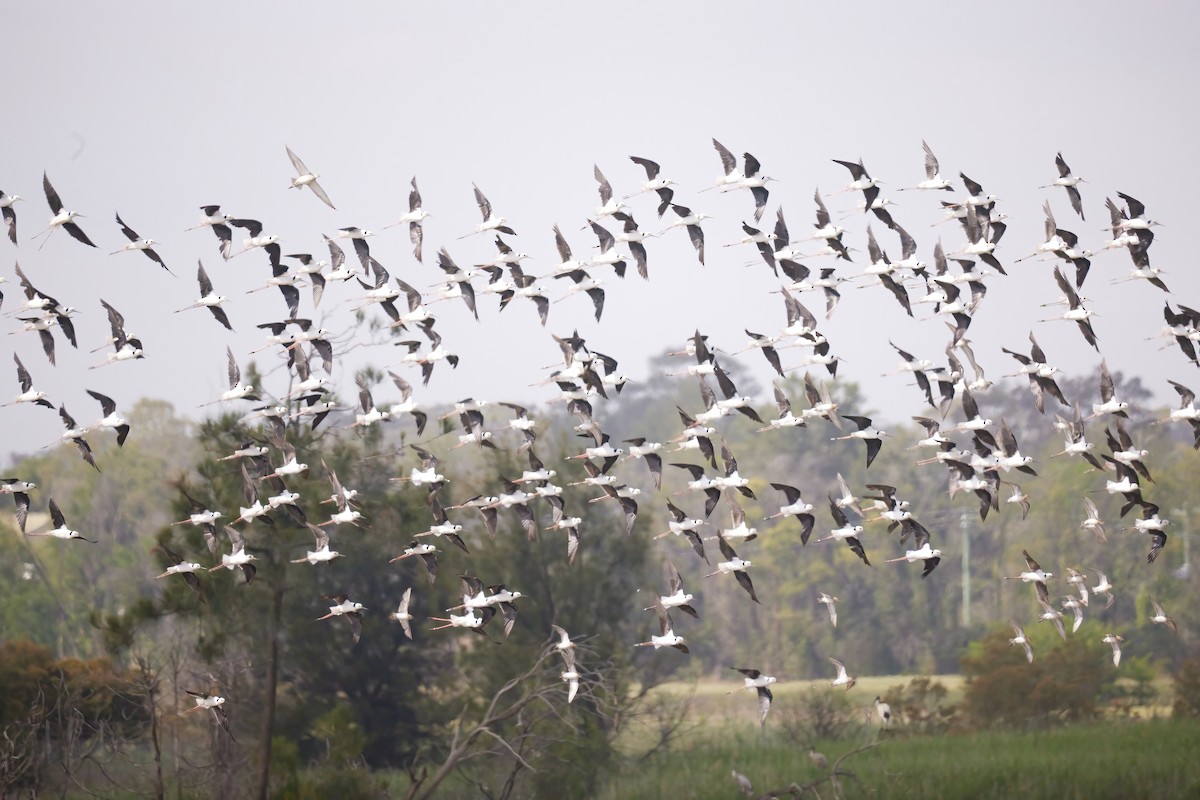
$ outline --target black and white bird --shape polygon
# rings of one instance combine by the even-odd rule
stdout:
[[[314,537],[314,550],[306,550],[305,557],[292,560],[291,563],[307,563],[314,566],[320,563],[327,563],[344,555],[336,550],[331,549],[329,535],[323,528],[308,522],[307,526]]]
[[[219,205],[212,204],[200,207],[204,216],[198,224],[185,230],[192,230],[204,227],[210,227],[218,239],[218,251],[227,261],[230,257],[230,253],[232,242],[232,231],[230,226],[234,218],[232,215],[221,213]]]
[[[17,244],[16,222],[15,203],[22,199],[20,195],[12,194],[11,196],[0,189],[0,214],[3,218],[7,227],[8,233],[8,237],[13,244]]]
[[[421,196],[415,175],[411,180],[411,187],[408,199],[409,210],[395,222],[382,228],[381,230],[407,223],[409,227],[410,242],[413,247],[413,254],[418,262],[423,262],[423,221],[428,217],[433,215],[423,209]]]
[[[668,560],[667,564],[669,579],[669,594],[658,597],[658,602],[668,609],[676,608],[699,620],[699,614],[691,604],[694,595],[683,591],[682,578],[672,562]],[[651,610],[649,607],[643,610]]]
[[[316,620],[320,621],[337,616],[345,618],[350,624],[353,632],[352,645],[358,643],[362,634],[362,612],[368,609],[362,603],[350,600],[348,594],[338,594],[336,595],[321,595],[322,599],[331,601],[335,604],[328,607],[330,612]]]
[[[672,202],[674,191],[671,187],[676,183],[668,178],[660,177],[661,168],[658,163],[648,159],[636,156],[630,156],[631,160],[645,170],[647,179],[638,191],[630,195],[626,195],[624,199],[628,199],[643,193],[653,191],[658,195],[660,201],[657,208],[658,217],[661,218]]]
[[[876,696],[874,703],[877,715],[883,728],[890,728],[892,720],[892,713],[890,705],[882,700],[881,696]]]
[[[60,404],[58,411],[64,426],[64,430],[60,435],[60,442],[70,441],[76,445],[83,460],[98,471],[100,471],[96,463],[90,446],[85,437],[89,429],[80,427],[76,421],[67,411],[64,405]]]
[[[207,710],[212,712],[214,719],[222,730],[234,741],[229,725],[228,717],[223,707],[226,697],[188,690],[184,690],[195,699],[195,706],[188,711]]]
[[[8,494],[13,496],[15,505],[15,514],[19,530],[24,534],[30,502],[29,492],[38,487],[36,483],[16,478],[0,478],[0,494]]]
[[[780,506],[778,511],[764,519],[774,519],[784,516],[795,516],[802,526],[800,536],[802,545],[806,545],[811,535],[816,520],[812,512],[815,506],[804,501],[800,490],[788,484],[776,483],[771,483],[770,486],[783,493],[785,497],[786,503]]]
[[[911,187],[902,187],[897,191],[914,190],[938,190],[953,191],[953,184],[940,175],[939,161],[928,144],[922,139],[922,145],[924,153],[924,164],[926,176],[925,180]]]
[[[1049,596],[1046,581],[1054,576],[1053,573],[1043,570],[1040,566],[1030,555],[1027,550],[1021,550],[1028,569],[1017,576],[1005,576],[1005,580],[1019,580],[1026,583],[1034,583],[1038,600],[1043,603],[1049,603]]]
[[[251,562],[257,560],[257,556],[251,552],[247,552],[245,539],[241,533],[228,525],[224,525],[224,530],[231,542],[231,553],[221,553],[221,563],[209,569],[210,572],[223,568],[231,571],[240,568],[247,584],[252,583],[258,568]]]
[[[843,414],[843,418],[849,420],[857,426],[858,430],[838,437],[831,437],[831,440],[842,440],[855,439],[863,441],[866,447],[866,467],[869,468],[881,449],[886,432],[878,430],[874,427],[871,419],[867,417]]]
[[[755,603],[761,603],[755,592],[751,578],[746,571],[753,565],[750,560],[741,559],[722,535],[719,532],[716,536],[721,554],[726,560],[717,563],[717,570],[704,577],[710,577],[720,574],[734,573],[736,579],[741,586],[750,596]]]
[[[652,647],[657,650],[663,647],[670,647],[686,654],[690,652],[685,638],[677,634],[673,631],[671,619],[666,609],[661,603],[656,601],[651,609],[655,611],[659,619],[660,634],[651,636],[649,641],[636,643],[634,647]]]
[[[92,247],[97,247],[88,237],[77,224],[75,220],[84,216],[77,212],[65,209],[59,195],[49,181],[47,176],[44,172],[43,179],[43,188],[48,203],[53,213],[46,230],[37,235],[46,237],[39,249],[43,246],[55,229],[60,227],[77,240],[86,245]]]
[[[103,416],[92,425],[89,429],[108,428],[116,431],[116,441],[119,448],[123,445],[130,431],[130,426],[127,420],[117,414],[115,401],[107,396],[91,390],[86,390],[88,395],[100,403]]]
[[[225,310],[221,306],[229,299],[216,293],[212,283],[202,263],[198,260],[197,280],[201,296],[192,304],[175,312],[178,313],[200,307],[207,308],[216,320],[228,330],[233,330]]]
[[[52,497],[51,497],[48,501],[48,507],[53,527],[45,531],[29,532],[23,532],[30,536],[46,536],[66,540],[80,540],[95,544],[97,540],[89,539],[67,525],[65,517]]]
[[[112,364],[134,360],[143,359],[145,355],[141,341],[138,337],[128,335],[125,328],[125,320],[122,314],[113,306],[101,298],[101,305],[105,308],[109,322],[111,335],[107,343],[112,345],[113,351],[107,354],[105,360],[90,367],[92,369]]]
[[[768,687],[777,682],[777,677],[766,675],[756,669],[748,668],[730,667],[743,675],[745,689],[756,689],[758,700],[758,708],[760,727],[764,727],[773,699],[773,695]]]
[[[598,184],[598,191],[601,201],[601,206],[595,208],[589,222],[623,211],[627,208],[622,201],[614,196],[611,185],[598,166],[594,164],[593,175]]]
[[[164,544],[159,544],[157,549],[164,554],[168,562],[166,569],[155,579],[159,579],[172,575],[181,575],[189,587],[203,600],[203,595],[199,579],[195,573],[203,568],[199,562],[188,561],[184,559]]]
[[[843,160],[836,159],[832,161],[850,170],[853,181],[838,192],[855,191],[862,191],[865,203],[865,210],[871,209],[880,191],[877,181],[870,176],[864,166],[861,159],[857,163]]]
[[[828,541],[845,541],[851,550],[868,566],[871,566],[862,544],[858,537],[863,533],[863,526],[858,524],[851,524],[845,512],[832,495],[829,495],[829,504],[831,515],[837,527],[831,530],[829,535],[817,539],[816,543]]]
[[[1082,220],[1085,218],[1078,187],[1079,183],[1085,182],[1083,178],[1074,175],[1059,151],[1055,158],[1055,163],[1059,176],[1048,185],[1044,185],[1038,188],[1051,188],[1055,186],[1060,186],[1066,189],[1072,207]]]
[[[14,352],[13,357],[15,362],[18,381],[21,391],[10,403],[2,404],[5,406],[26,403],[33,403],[52,410],[56,407],[46,397],[46,392],[34,388],[32,379],[30,374],[21,361],[18,355]]]
[[[117,212],[115,216],[117,223],[125,237],[129,240],[129,244],[109,254],[114,255],[124,252],[139,251],[145,254],[148,258],[156,263],[169,273],[174,274],[165,263],[159,254],[154,250],[155,240],[142,237],[126,224]]]
[[[667,508],[672,517],[668,522],[669,530],[654,537],[661,538],[671,535],[684,535],[689,541],[697,555],[709,563],[704,551],[703,541],[697,530],[705,524],[703,519],[689,518],[684,511],[667,499]]]
[[[677,216],[658,236],[675,227],[685,227],[701,265],[705,264],[705,244],[704,233],[700,225],[703,220],[711,218],[708,214],[701,212],[694,212],[688,207],[672,203],[671,208]]]
[[[491,203],[478,187],[473,184],[475,198],[483,221],[473,231],[457,238],[462,239],[480,233],[488,233],[492,232],[503,233],[511,236],[517,233],[509,226],[505,218],[494,214]]]
[[[421,558],[426,570],[430,585],[435,583],[438,571],[437,546],[421,543],[414,539],[399,556],[391,559],[390,563],[416,556]]]

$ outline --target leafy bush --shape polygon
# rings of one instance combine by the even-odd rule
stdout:
[[[963,706],[967,723],[977,729],[999,726],[1044,727],[1067,721],[1093,719],[1101,713],[1101,697],[1109,691],[1118,676],[1111,663],[1111,651],[1093,627],[1086,625],[1064,643],[1048,631],[1026,631],[1034,640],[1035,660],[1028,664],[1023,649],[1009,646],[1009,629],[998,629],[970,645],[960,664],[967,680]]]
[[[1183,661],[1175,675],[1174,684],[1174,701],[1172,707],[1172,716],[1178,719],[1194,719],[1200,716],[1200,657],[1193,657]]]
[[[905,730],[915,733],[939,733],[951,728],[958,708],[945,702],[948,691],[942,683],[925,676],[915,676],[906,685],[897,685],[889,688],[882,699],[890,705],[894,719],[904,726]]]
[[[810,745],[818,741],[834,741],[848,738],[858,729],[862,719],[846,693],[841,691],[831,691],[825,687],[811,686],[802,697],[789,702],[779,713],[781,729],[790,742],[802,745]]]

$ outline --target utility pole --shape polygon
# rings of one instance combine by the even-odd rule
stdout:
[[[967,628],[971,626],[971,587],[969,529],[970,515],[964,511],[960,516],[962,577],[961,582],[962,600],[961,623],[962,627]]]
[[[1177,517],[1181,519],[1182,523],[1180,531],[1176,534],[1177,538],[1181,541],[1183,550],[1183,564],[1173,572],[1177,578],[1186,579],[1190,574],[1190,536],[1189,513],[1187,508],[1181,508],[1174,512]]]

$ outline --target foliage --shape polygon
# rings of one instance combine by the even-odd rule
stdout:
[[[1200,728],[1193,721],[1161,720],[1070,725],[1037,732],[998,730],[906,737],[879,737],[877,746],[842,764],[855,776],[841,781],[844,797],[935,798],[976,798],[980,800],[1010,800],[1014,797],[1193,797],[1200,788],[1200,766],[1193,754],[1200,745]],[[729,771],[733,768],[752,779],[756,797],[793,783],[808,784],[824,774],[786,737],[716,735],[710,732],[686,747],[662,754],[649,768],[616,770],[595,797],[599,800],[634,798],[641,800],[725,800],[739,796]],[[837,742],[814,742],[812,746],[827,756],[829,763],[863,745],[862,739]],[[1154,758],[1141,757],[1149,743],[1153,743]],[[821,787],[820,797],[832,796]]]
[[[948,690],[942,683],[925,676],[914,676],[906,686],[902,684],[890,687],[882,698],[890,707],[896,724],[903,727],[906,732],[927,734],[944,732],[952,727],[956,720],[957,707],[946,702]]]
[[[780,726],[787,739],[797,745],[808,746],[817,741],[842,741],[861,730],[862,718],[846,692],[830,690],[826,687],[809,687],[797,703],[795,699],[776,712],[780,719]]]
[[[141,737],[152,722],[152,711],[136,688],[141,684],[136,674],[116,669],[107,659],[54,659],[48,648],[23,640],[0,642],[0,727],[0,796],[8,796],[10,791],[20,786],[34,793],[44,784],[51,767],[68,777],[98,748],[114,749],[119,742]]]
[[[967,724],[977,729],[1009,726],[1040,727],[1095,718],[1102,712],[1101,695],[1112,686],[1116,677],[1111,662],[1111,651],[1093,625],[1085,623],[1078,633],[1063,642],[1051,638],[1053,633],[1026,631],[1033,639],[1034,661],[1027,664],[1023,649],[1009,645],[1007,630],[996,629],[969,647],[962,659],[962,669],[967,681],[963,704]]]
[[[650,539],[666,528],[663,497],[681,487],[682,471],[667,467],[662,494],[654,493],[642,463],[616,466],[621,478],[643,488],[635,530],[627,536],[615,504],[571,497],[569,513],[583,517],[579,557],[568,565],[564,533],[543,531],[531,542],[507,510],[494,540],[485,534],[475,511],[451,511],[471,551],[469,556],[440,540],[441,575],[432,586],[417,559],[386,563],[431,522],[426,489],[390,482],[412,463],[404,429],[378,427],[328,434],[289,424],[286,437],[312,469],[287,483],[317,523],[330,490],[322,463],[363,493],[367,525],[329,527],[333,546],[348,556],[332,565],[292,564],[313,545],[310,531],[277,512],[274,527],[239,524],[260,567],[253,584],[226,570],[200,574],[202,598],[178,578],[153,579],[168,562],[158,542],[192,560],[214,563],[200,528],[169,523],[187,518],[191,507],[175,485],[231,518],[244,500],[238,465],[217,460],[258,434],[230,414],[189,427],[165,405],[148,401],[134,408],[136,433],[120,451],[107,440],[96,444],[104,472],[98,474],[63,446],[24,461],[19,474],[38,481],[32,516],[54,495],[77,528],[102,540],[98,546],[0,535],[0,641],[0,727],[35,731],[73,728],[79,741],[136,737],[148,749],[146,691],[132,689],[134,658],[176,665],[160,690],[153,721],[164,723],[177,784],[235,793],[267,751],[278,797],[361,796],[407,792],[425,776],[419,791],[499,796],[591,796],[605,777],[651,751],[646,763],[671,761],[685,740],[686,706],[658,706],[648,690],[669,677],[692,681],[737,663],[791,678],[829,676],[828,656],[839,657],[858,675],[952,671],[960,656],[970,683],[961,704],[948,706],[943,686],[919,677],[884,694],[907,732],[934,733],[950,728],[1041,727],[1150,703],[1156,669],[1177,662],[1175,715],[1200,714],[1200,667],[1182,660],[1191,623],[1179,613],[1180,636],[1145,619],[1150,596],[1177,610],[1200,601],[1193,583],[1171,578],[1183,561],[1176,534],[1156,564],[1146,566],[1142,537],[1123,537],[1102,546],[1078,530],[1078,497],[1098,480],[1065,459],[1048,459],[1061,445],[1033,411],[1026,390],[995,388],[980,403],[1021,432],[1021,451],[1038,454],[1037,529],[1007,505],[983,522],[970,495],[949,499],[942,469],[911,469],[912,455],[887,445],[867,475],[857,444],[827,441],[836,431],[819,419],[808,430],[756,434],[745,424],[718,423],[756,497],[737,499],[760,535],[746,550],[762,606],[755,606],[728,576],[702,579],[711,570],[681,538]],[[868,523],[864,542],[875,566],[867,568],[843,547],[801,543],[795,518],[766,522],[781,498],[763,476],[798,486],[817,508],[817,537],[829,521],[825,500],[841,472],[853,487],[876,481],[896,485],[948,555],[927,580],[914,568],[879,563],[902,549],[881,523]],[[1064,645],[1045,625],[1031,624],[1029,588],[999,579],[1019,568],[1024,547],[1049,568],[1107,566],[1119,596],[1111,610],[1094,601],[1086,625]],[[694,380],[633,385],[606,407],[605,428],[614,435],[668,440],[679,431],[673,406],[699,411]],[[792,745],[847,742],[867,729],[851,695],[819,688],[771,712]],[[517,624],[505,639],[499,617],[481,634],[429,630],[428,619],[461,601],[457,576],[465,574],[522,591]],[[447,460],[443,505],[494,493],[526,466],[523,452],[465,449]],[[1164,426],[1139,429],[1139,442],[1155,451],[1154,501],[1181,520],[1196,477],[1189,445]],[[665,561],[677,566],[701,619],[673,615],[693,654],[630,647],[657,627],[646,598],[665,592]],[[541,413],[537,453],[566,483],[582,479],[571,419]],[[970,537],[974,618],[1025,621],[1037,652],[1032,666],[1007,641],[1007,629],[985,633],[979,624],[963,625],[962,562],[956,553]],[[578,663],[587,688],[567,707],[557,657],[543,660],[552,623],[581,640]],[[223,738],[208,712],[175,717],[185,689],[222,692],[238,746]],[[342,593],[368,602],[363,638],[356,645],[344,620],[315,621],[329,605],[321,596]],[[660,743],[623,757],[615,742],[639,717],[657,724]],[[528,697],[505,687],[538,663],[529,701],[510,716],[494,717],[493,699]],[[385,616],[410,586],[418,619],[411,642]],[[872,413],[852,382],[830,386],[846,413]],[[1115,629],[1127,637],[1125,660],[1116,672],[1100,636]],[[819,590],[841,598],[838,628],[815,600]],[[685,491],[674,502],[699,517],[704,499]],[[709,523],[725,527],[732,500],[723,497]],[[804,384],[796,374],[780,385],[799,404]],[[381,791],[376,778],[387,770],[410,777]],[[1069,388],[1078,397],[1093,392],[1093,379]],[[1114,500],[1098,497],[1103,512],[1115,523]],[[427,434],[424,444],[445,456],[443,441]],[[780,772],[767,785],[809,778]],[[855,771],[877,757],[873,752],[855,758]],[[898,441],[916,429],[889,425]],[[1121,387],[1121,395],[1137,399],[1139,386]]]
[[[1172,716],[1177,719],[1195,719],[1200,717],[1200,657],[1193,657],[1182,662],[1174,677],[1174,699],[1172,707]]]

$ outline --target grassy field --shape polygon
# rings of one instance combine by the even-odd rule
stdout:
[[[1005,731],[916,735],[902,724],[881,734],[874,716],[873,698],[910,682],[909,676],[863,677],[848,696],[830,689],[827,681],[795,681],[772,686],[775,700],[766,729],[758,729],[755,696],[734,681],[664,684],[651,695],[671,708],[690,697],[690,710],[669,745],[614,777],[597,796],[601,800],[636,798],[672,800],[740,797],[730,771],[735,769],[752,779],[756,797],[797,783],[803,785],[829,776],[813,765],[802,729],[789,724],[789,712],[816,696],[835,691],[848,719],[840,741],[816,741],[815,748],[826,755],[830,764],[845,753],[867,744],[874,745],[842,763],[856,778],[842,780],[842,797],[991,798],[1152,798],[1200,797],[1200,724],[1153,717],[1170,709],[1146,707],[1135,712],[1141,719],[1128,718],[1042,731]],[[627,728],[618,748],[635,760],[659,739],[657,721],[650,715]],[[964,685],[961,676],[932,676],[948,691],[943,702],[953,704],[962,698]],[[821,797],[835,796],[828,781],[817,787]]]
[[[955,735],[911,736],[902,731],[878,733],[864,726],[861,737],[852,741],[816,743],[832,764],[841,755],[872,741],[876,745],[847,759],[842,766],[857,777],[842,780],[843,797],[934,798],[1043,798],[1093,800],[1100,798],[1200,798],[1200,723],[1166,720],[1112,722],[1036,732],[1000,731]],[[827,774],[813,766],[806,747],[772,731],[749,733],[741,725],[729,733],[695,732],[674,748],[658,753],[616,777],[596,796],[602,800],[672,800],[740,797],[730,771],[735,769],[752,779],[756,796],[797,783],[804,785]],[[835,796],[828,782],[818,787],[821,797]]]

